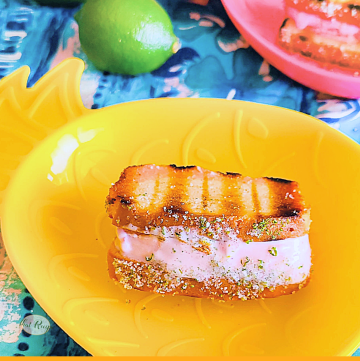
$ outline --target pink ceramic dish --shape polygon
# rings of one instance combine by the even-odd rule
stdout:
[[[226,10],[234,24],[254,49],[271,64],[282,72],[296,81],[308,87],[321,92],[347,98],[360,98],[360,76],[354,76],[354,72],[347,72],[338,67],[326,68],[321,67],[317,62],[295,54],[290,54],[277,45],[277,38],[280,27],[285,18],[284,0],[222,0]]]

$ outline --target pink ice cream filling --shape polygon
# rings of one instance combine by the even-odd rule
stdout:
[[[184,242],[181,237],[173,236],[174,232],[170,230],[163,236],[151,234],[138,234],[130,232],[122,228],[117,228],[118,237],[115,243],[116,248],[128,259],[139,262],[148,263],[156,263],[175,277],[193,278],[200,282],[218,278],[224,278],[236,282],[243,281],[252,283],[254,288],[273,287],[290,284],[300,283],[308,277],[311,267],[311,251],[308,235],[280,240],[264,242],[251,242],[247,243],[235,237],[230,237],[226,239],[215,240],[201,236],[193,242]],[[208,253],[194,248],[194,243],[206,244]]]

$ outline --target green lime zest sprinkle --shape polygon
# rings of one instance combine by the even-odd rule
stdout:
[[[246,260],[245,261],[241,260],[241,264],[244,266],[246,266],[250,261],[249,257],[247,256],[246,255]]]
[[[272,247],[268,252],[273,256],[277,256],[277,248],[276,247]]]
[[[206,229],[206,218],[204,217],[199,217],[200,224],[200,228],[202,229]]]

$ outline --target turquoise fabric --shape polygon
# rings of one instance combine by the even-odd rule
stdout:
[[[360,105],[358,100],[342,100],[336,99],[320,100],[317,93],[291,80],[263,60],[247,43],[234,27],[225,12],[220,0],[210,0],[206,6],[197,5],[195,1],[175,0],[158,0],[171,16],[176,34],[181,42],[181,49],[159,69],[151,73],[134,77],[117,75],[97,71],[82,51],[79,43],[77,25],[72,17],[78,9],[70,9],[42,7],[30,1],[20,0],[0,0],[0,79],[23,65],[29,65],[31,69],[28,85],[32,86],[39,78],[65,58],[75,56],[84,60],[87,65],[81,81],[81,96],[86,107],[95,109],[133,100],[164,97],[205,97],[237,99],[276,105],[296,110],[316,116],[360,143]],[[40,307],[28,292],[14,271],[3,246],[0,241],[0,356],[15,355],[89,355],[60,329]],[[29,335],[24,332],[19,334],[19,324],[26,314],[35,314],[45,316],[51,323],[50,331],[42,336]],[[360,355],[359,350],[353,355]]]

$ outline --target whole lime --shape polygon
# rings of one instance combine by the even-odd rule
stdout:
[[[47,6],[56,7],[74,7],[79,5],[79,4],[84,2],[86,0],[35,0],[38,4]]]
[[[153,71],[162,65],[178,49],[178,40],[174,34],[171,21],[165,10],[154,0],[88,0],[75,16],[79,26],[79,36],[82,49],[88,57],[99,70],[132,75]]]

